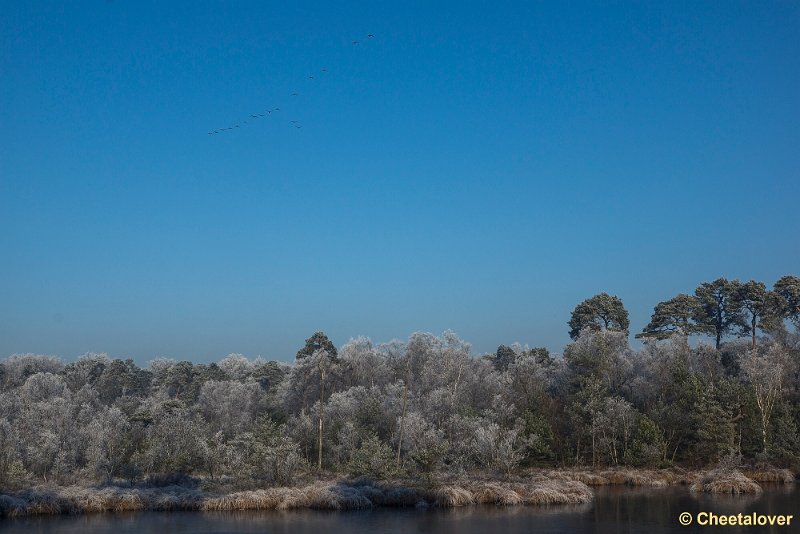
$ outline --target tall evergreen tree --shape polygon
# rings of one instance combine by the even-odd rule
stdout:
[[[779,279],[775,284],[773,289],[779,298],[779,308],[781,317],[790,320],[800,329],[800,277],[788,275]]]
[[[576,306],[568,323],[570,330],[569,334],[573,340],[577,339],[584,328],[612,330],[628,333],[629,325],[629,317],[621,299],[604,292],[587,299]]]
[[[750,334],[752,339],[752,349],[756,348],[756,329],[770,330],[774,328],[777,317],[775,302],[776,295],[767,290],[764,283],[752,280],[738,285],[733,295],[733,306],[737,308],[742,319],[740,330],[743,335]]]
[[[696,297],[684,294],[679,295],[667,301],[661,302],[656,305],[650,321],[640,334],[636,334],[635,338],[656,339],[667,339],[679,331],[686,336],[698,330],[692,319],[698,314],[699,301]]]
[[[323,456],[324,416],[325,400],[325,385],[330,365],[338,360],[338,354],[335,347],[324,332],[318,331],[305,341],[305,346],[297,352],[297,359],[301,360],[312,356],[316,360],[308,360],[314,362],[319,374],[319,385],[320,389],[319,396],[320,407],[318,421],[318,456],[317,469],[322,470]]]
[[[730,281],[724,278],[720,278],[714,281],[702,283],[694,292],[699,304],[694,318],[697,325],[697,330],[715,337],[716,341],[715,346],[719,350],[722,337],[732,332],[736,329],[741,329],[744,322],[735,298],[740,283],[736,280]]]
[[[496,369],[503,371],[507,369],[509,365],[515,361],[517,356],[513,349],[505,345],[500,345],[497,349],[493,363]]]
[[[693,408],[699,423],[697,431],[696,459],[705,464],[714,463],[736,452],[736,441],[735,418],[730,409],[719,402],[713,389],[708,388],[701,393],[700,402]]]
[[[329,358],[335,361],[338,356],[337,349],[324,332],[318,331],[313,334],[310,338],[306,339],[304,347],[297,351],[296,358],[299,360],[313,355],[318,350],[325,350]]]

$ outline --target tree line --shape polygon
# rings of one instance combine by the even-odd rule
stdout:
[[[723,278],[700,284],[695,290],[693,295],[681,294],[656,305],[650,321],[636,337],[646,339],[664,340],[677,333],[685,335],[702,334],[714,337],[716,350],[720,349],[723,338],[730,335],[751,337],[752,348],[756,348],[758,331],[767,334],[779,334],[784,330],[786,321],[792,321],[796,327],[800,322],[800,278],[788,275],[781,278],[775,283],[772,290],[768,290],[763,282],[752,280],[745,282]],[[620,298],[602,293],[579,304],[572,313],[569,323],[571,337],[575,340],[584,328],[603,328],[627,333],[629,326],[628,314]]]
[[[133,362],[90,353],[69,364],[50,356],[14,355],[0,362],[0,489],[12,491],[40,483],[64,484],[118,481],[164,483],[191,476],[244,488],[291,484],[296,477],[320,471],[381,478],[481,471],[508,474],[529,466],[706,466],[725,459],[800,468],[800,278],[789,276],[781,278],[769,292],[763,283],[720,280],[701,284],[692,295],[680,295],[656,306],[651,321],[640,335],[646,342],[639,350],[629,346],[629,317],[620,298],[601,293],[575,306],[569,324],[572,341],[560,355],[518,344],[502,345],[492,354],[474,355],[469,344],[453,333],[413,333],[407,340],[376,344],[358,337],[337,348],[323,332],[313,333],[298,350],[293,364],[230,355],[211,365],[157,358],[142,369]],[[715,343],[689,343],[689,335],[709,334]]]

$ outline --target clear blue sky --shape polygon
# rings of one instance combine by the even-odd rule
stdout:
[[[71,357],[94,350],[143,362],[158,356],[211,362],[233,351],[289,361],[307,336],[322,328],[338,345],[361,333],[381,342],[417,331],[454,330],[480,353],[514,341],[560,350],[568,341],[566,320],[576,303],[603,290],[621,297],[630,311],[632,332],[642,329],[656,303],[720,276],[773,282],[783,274],[800,274],[800,4],[756,2],[516,3],[490,2],[302,3],[115,2],[50,4],[6,1],[0,16],[0,357],[23,351]],[[206,133],[277,105],[282,111],[217,136]]]

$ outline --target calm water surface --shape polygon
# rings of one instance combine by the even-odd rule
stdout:
[[[757,497],[693,495],[684,487],[658,489],[608,488],[597,489],[594,503],[578,506],[529,507],[503,507],[485,506],[443,510],[388,509],[348,512],[294,511],[282,512],[149,512],[39,517],[0,521],[0,534],[68,533],[73,534],[115,534],[196,533],[213,534],[236,533],[317,534],[331,532],[346,534],[440,534],[585,533],[650,533],[715,531],[720,533],[753,532],[800,533],[800,519],[788,527],[716,527],[680,526],[677,516],[682,512],[696,513],[702,511],[724,514],[753,513],[800,515],[800,489],[794,485],[766,487],[763,495]]]

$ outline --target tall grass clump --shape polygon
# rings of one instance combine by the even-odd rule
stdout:
[[[761,493],[762,489],[759,484],[746,476],[738,469],[726,468],[718,468],[699,475],[690,487],[691,491],[696,492],[700,492],[722,494],[746,494]]]
[[[457,485],[444,485],[436,488],[433,492],[434,498],[434,504],[441,507],[459,507],[474,504],[474,500],[471,492],[465,488]]]
[[[475,503],[482,504],[492,504],[505,506],[518,505],[524,502],[522,496],[516,491],[510,487],[495,483],[488,483],[478,484],[471,488],[470,487]]]
[[[586,484],[579,481],[563,481],[545,480],[534,483],[527,487],[523,496],[525,504],[544,505],[569,504],[583,504],[591,501],[593,497],[592,491]]]
[[[769,466],[764,466],[743,470],[746,477],[758,482],[765,482],[789,484],[795,482],[795,476],[793,472],[787,469],[782,469]]]
[[[7,495],[0,495],[0,518],[13,518],[27,515],[27,505],[26,501],[20,498]]]
[[[308,509],[329,510],[356,510],[382,506],[394,507],[433,506],[445,508],[484,504],[507,506],[528,505],[576,504],[590,502],[593,494],[586,484],[573,480],[555,480],[540,476],[501,482],[489,480],[452,480],[434,484],[408,480],[378,482],[364,479],[318,481],[299,487],[277,487],[227,493],[205,493],[198,489],[179,486],[154,487],[125,487],[109,486],[97,488],[74,486],[49,488],[39,487],[14,495],[0,495],[0,517],[16,517],[30,515],[115,512],[147,510],[154,511],[224,511]]]

